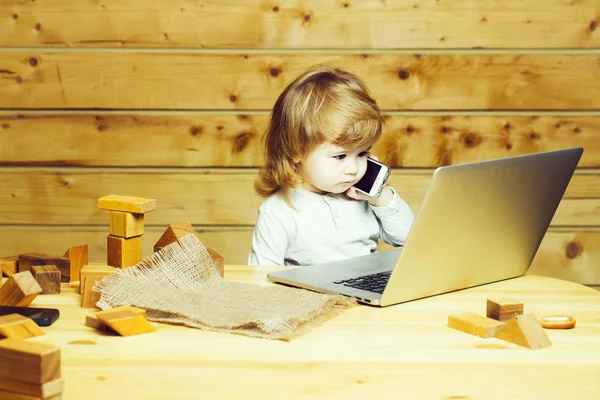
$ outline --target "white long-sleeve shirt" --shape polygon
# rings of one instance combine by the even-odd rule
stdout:
[[[385,206],[372,206],[366,201],[350,200],[338,195],[322,195],[303,189],[291,189],[290,200],[296,209],[291,208],[285,201],[282,195],[277,193],[267,198],[259,208],[252,241],[252,247],[248,260],[248,265],[308,265],[340,260],[377,252],[378,238],[389,244],[396,246],[404,244],[414,220],[414,214],[405,201],[400,198],[395,191],[392,200]]]

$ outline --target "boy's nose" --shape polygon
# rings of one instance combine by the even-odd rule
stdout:
[[[356,175],[358,171],[358,165],[357,161],[351,160],[349,160],[346,164],[345,169],[345,173],[349,175]]]

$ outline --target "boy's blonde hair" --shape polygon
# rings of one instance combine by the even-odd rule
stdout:
[[[263,138],[265,164],[260,170],[255,185],[255,189],[259,195],[266,197],[278,191],[282,192],[287,199],[288,190],[297,186],[302,181],[298,171],[298,162],[302,160],[319,145],[328,141],[341,148],[356,149],[371,146],[380,138],[383,121],[377,104],[369,95],[365,84],[353,74],[336,68],[320,66],[310,69],[301,75],[284,90],[274,105],[266,132]]]

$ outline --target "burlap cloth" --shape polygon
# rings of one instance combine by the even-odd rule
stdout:
[[[146,309],[148,320],[160,322],[185,325],[191,327],[215,331],[235,333],[270,339],[290,340],[309,331],[342,311],[356,304],[354,300],[341,296],[328,295],[305,290],[276,285],[264,286],[254,284],[224,280],[217,272],[206,249],[194,234],[190,234],[155,253],[132,267],[117,270],[96,283],[93,289],[101,293],[97,306],[104,310],[123,305],[130,305]]]

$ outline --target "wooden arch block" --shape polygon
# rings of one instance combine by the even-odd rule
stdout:
[[[532,349],[538,349],[551,346],[551,343],[540,323],[533,314],[525,314],[516,316],[506,323],[506,326],[499,331],[494,337],[525,347]]]

